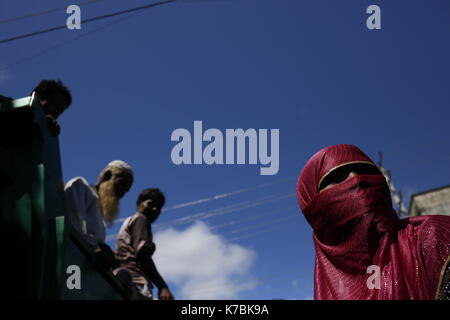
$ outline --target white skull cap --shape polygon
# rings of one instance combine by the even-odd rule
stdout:
[[[115,161],[111,161],[107,166],[108,167],[114,167],[118,168],[127,172],[133,177],[134,175],[133,170],[131,166],[125,162],[121,160],[113,160]]]

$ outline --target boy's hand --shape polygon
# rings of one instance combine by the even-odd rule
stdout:
[[[159,300],[174,300],[174,297],[170,291],[167,287],[165,287],[160,290],[159,289],[159,294],[158,296]]]

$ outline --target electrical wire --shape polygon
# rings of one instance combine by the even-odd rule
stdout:
[[[162,5],[178,1],[179,0],[165,0],[146,5],[129,9],[123,10],[116,12],[99,16],[84,20],[81,22],[84,24],[116,16],[143,10]],[[5,39],[0,40],[0,44],[3,44],[18,40],[27,38],[59,30],[65,29],[67,28],[66,24],[61,26],[58,26],[42,30],[20,35]]]
[[[47,10],[38,12],[24,15],[6,19],[2,20],[0,20],[0,24],[5,24],[25,19],[33,17],[35,17],[52,13],[57,12],[62,10],[66,10],[67,7],[61,7],[57,8],[49,9]],[[104,0],[90,0],[88,1],[76,4],[76,3],[71,5],[74,5],[81,6],[91,4],[96,2],[103,1]]]
[[[71,39],[47,48],[34,54],[14,62],[10,64],[0,68],[0,71],[3,71],[28,61],[45,54],[49,52],[65,46],[72,42],[83,38],[89,36],[102,30],[117,23],[124,21],[134,16],[141,12],[135,12],[123,17],[115,20],[100,27],[90,31],[82,34]]]
[[[217,200],[240,194],[262,188],[278,184],[295,179],[294,177],[286,177],[288,178],[283,178],[274,182],[269,183],[261,184],[254,186],[235,190],[200,199],[196,200],[193,200],[179,204],[178,204],[166,209],[163,207],[162,212],[172,211],[173,210],[185,208],[191,206],[205,203],[210,201]],[[113,223],[121,223],[127,218],[120,218]],[[231,206],[221,207],[221,208],[225,209]],[[219,208],[215,209],[218,210]]]

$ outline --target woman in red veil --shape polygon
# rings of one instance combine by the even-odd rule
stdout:
[[[307,163],[300,174],[297,185],[297,195],[300,207],[313,230],[313,238],[316,251],[314,278],[314,299],[437,299],[440,283],[447,265],[450,251],[450,216],[438,215],[419,216],[400,220],[393,208],[389,190],[386,180],[372,160],[357,147],[350,145],[334,145],[318,151]]]

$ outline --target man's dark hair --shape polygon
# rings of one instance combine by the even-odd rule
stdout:
[[[150,199],[160,208],[164,207],[165,201],[165,195],[157,188],[150,188],[143,190],[139,195],[136,202],[137,207],[140,203],[148,199]]]
[[[68,88],[59,80],[42,80],[34,89],[33,91],[36,91],[41,99],[48,99],[48,97],[54,94],[60,93],[64,98],[67,104],[67,108],[72,102],[72,97]]]

